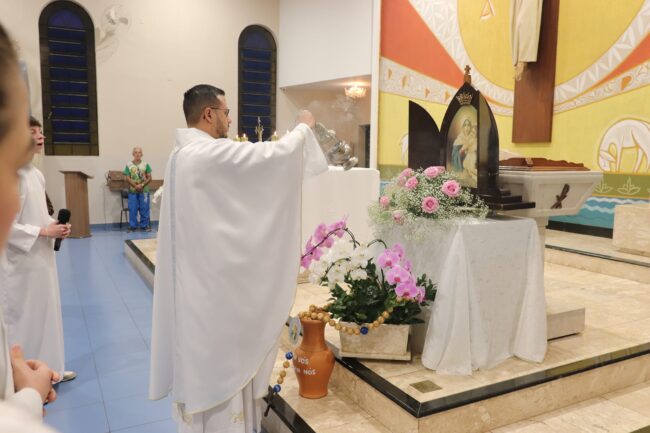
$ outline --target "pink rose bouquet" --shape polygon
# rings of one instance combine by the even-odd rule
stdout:
[[[372,224],[378,229],[379,234],[382,230],[397,226],[404,226],[410,230],[417,230],[421,224],[420,218],[445,221],[469,217],[483,218],[488,214],[488,209],[484,202],[467,188],[461,186],[454,174],[447,171],[443,167],[433,166],[423,169],[415,170],[408,168],[404,170],[384,187],[383,194],[378,202],[369,208]]]

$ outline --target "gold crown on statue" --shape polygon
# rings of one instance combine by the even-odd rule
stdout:
[[[467,105],[471,104],[472,99],[472,95],[469,93],[464,92],[456,96],[456,98],[461,105]]]

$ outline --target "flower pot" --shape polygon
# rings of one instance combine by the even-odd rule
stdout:
[[[321,398],[326,396],[328,392],[328,384],[334,365],[334,356],[325,341],[324,332],[325,322],[317,320],[301,319],[303,330],[303,336],[301,344],[294,352],[293,364],[299,385],[299,395],[306,398],[315,399]]]
[[[408,349],[408,342],[411,325],[388,325],[384,324],[376,328],[371,330],[365,335],[352,335],[340,332],[341,348],[341,355],[344,356],[364,358],[397,360],[398,359],[410,359],[410,353]],[[358,325],[351,323],[341,322],[341,325],[346,326],[357,327]]]

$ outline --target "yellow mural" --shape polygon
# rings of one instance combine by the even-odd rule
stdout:
[[[643,6],[644,0],[572,0],[560,2],[560,17],[559,21],[556,78],[556,83],[561,84],[575,77],[597,62],[628,28]],[[458,17],[459,29],[463,44],[476,70],[492,83],[506,89],[513,90],[514,86],[509,35],[509,0],[492,0],[491,4],[494,12],[488,19],[481,19],[485,3],[474,0],[458,0]]]
[[[498,127],[501,147],[526,156],[535,156],[581,162],[593,170],[649,176],[650,146],[650,103],[650,59],[647,39],[650,26],[650,0],[573,0],[560,2],[556,84],[552,141],[547,143],[513,144],[511,140],[514,78],[510,55],[509,35],[509,0],[408,0],[393,0],[417,15],[426,25],[427,30],[452,58],[452,64],[441,64],[441,68],[461,68],[466,64],[472,65],[473,84],[487,97],[494,112]],[[398,61],[381,53],[380,66],[379,133],[378,161],[383,177],[388,177],[393,167],[404,166],[406,161],[403,149],[408,127],[408,100],[414,100],[427,109],[440,126],[446,108],[457,87],[436,78],[436,71],[421,72],[413,69],[403,57]],[[624,63],[636,55],[637,61]],[[392,36],[382,31],[382,38]],[[612,75],[623,64],[623,69]],[[635,51],[640,46],[644,52]]]

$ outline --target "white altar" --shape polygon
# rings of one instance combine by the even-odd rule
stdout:
[[[327,172],[306,181],[303,187],[302,200],[302,221],[301,234],[303,247],[319,223],[331,223],[348,214],[348,226],[360,241],[369,241],[373,239],[372,230],[369,225],[368,212],[368,206],[377,201],[379,196],[380,178],[378,170],[365,168],[353,168],[344,172],[342,167],[330,166]]]
[[[487,369],[514,355],[528,361],[541,362],[545,356],[547,344],[546,307],[543,280],[543,266],[536,223],[532,219],[505,217],[443,224],[426,221],[434,227],[425,241],[406,240],[398,227],[383,238],[389,246],[398,241],[403,245],[408,258],[412,260],[414,273],[418,275],[425,273],[439,286],[429,322],[422,357],[422,364],[438,373],[468,375],[475,369]]]

